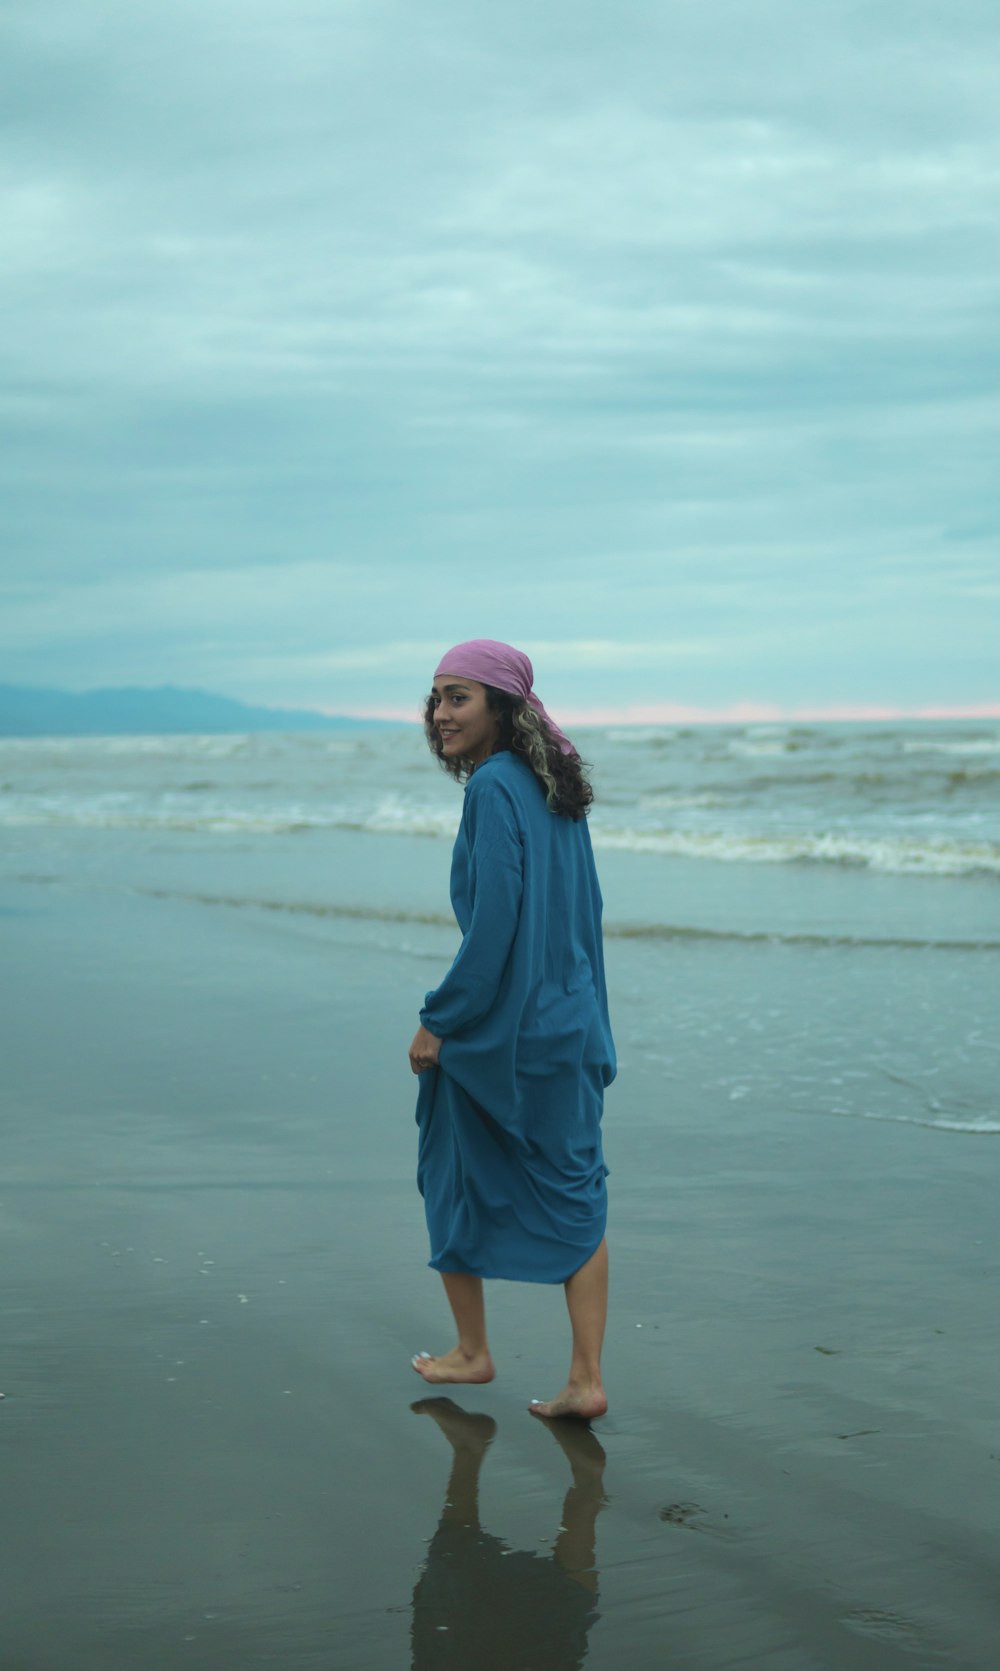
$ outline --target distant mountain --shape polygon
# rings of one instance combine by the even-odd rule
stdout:
[[[170,686],[109,688],[77,693],[38,687],[0,685],[0,736],[179,734],[238,733],[268,731],[319,731],[369,728],[394,722],[330,716],[306,710],[281,710],[251,706],[213,693]]]

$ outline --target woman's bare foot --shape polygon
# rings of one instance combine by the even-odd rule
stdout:
[[[426,1353],[418,1353],[412,1360],[412,1366],[427,1383],[435,1385],[446,1384],[486,1384],[495,1378],[495,1367],[489,1353],[467,1354],[457,1347],[447,1354],[439,1357],[433,1357]]]
[[[608,1408],[608,1401],[601,1383],[597,1382],[582,1386],[567,1385],[557,1397],[548,1401],[531,1400],[529,1410],[532,1415],[548,1419],[571,1418],[586,1421],[592,1420],[604,1415]]]

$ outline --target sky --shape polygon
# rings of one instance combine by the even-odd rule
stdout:
[[[1000,712],[1000,13],[993,0],[503,0],[20,0],[0,13],[2,331],[0,680],[78,690],[124,684],[198,686],[256,703],[411,717],[445,648],[467,637],[500,637],[529,651],[546,706],[570,720]]]

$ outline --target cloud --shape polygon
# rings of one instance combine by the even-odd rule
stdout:
[[[976,0],[947,15],[900,0],[866,11],[751,0],[616,12],[608,5],[477,9],[431,0],[418,16],[391,0],[179,0],[169,8],[40,0],[7,16],[4,59],[10,127],[1,175],[7,375],[0,416],[8,526],[0,642],[9,676],[85,684],[123,677],[193,678],[265,701],[355,700],[361,674],[423,678],[424,649],[483,632],[533,644],[571,700],[660,701],[661,649],[681,701],[853,701],[961,693],[972,703],[995,692],[997,372],[1000,147],[995,128],[996,11]]]

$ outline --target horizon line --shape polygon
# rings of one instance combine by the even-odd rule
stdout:
[[[742,702],[715,709],[682,704],[636,704],[618,708],[584,708],[569,706],[559,711],[559,722],[570,726],[829,723],[955,720],[1000,720],[1000,701],[949,706],[931,704],[912,708],[872,704],[845,704],[783,708],[775,704]],[[321,708],[313,710],[330,718],[376,719],[421,724],[421,716],[410,708],[386,706],[362,710],[355,708]]]

